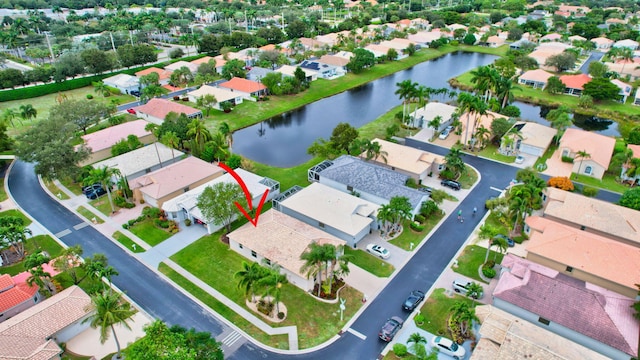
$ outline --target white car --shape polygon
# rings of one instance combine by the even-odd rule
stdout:
[[[464,359],[466,351],[463,347],[455,343],[452,340],[439,336],[431,338],[431,345],[436,348],[442,353],[450,356],[457,360]]]
[[[381,246],[374,244],[370,244],[366,246],[367,253],[368,252],[383,259],[386,259],[390,257],[390,252],[385,248]]]
[[[515,160],[515,163],[518,164],[522,164],[524,161],[524,157],[520,155],[518,155]]]
[[[442,140],[446,139],[449,135],[450,134],[450,130],[449,128],[445,128],[447,129],[443,130],[439,136],[439,139],[443,139]]]

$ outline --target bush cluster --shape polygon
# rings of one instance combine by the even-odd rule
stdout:
[[[411,229],[415,230],[413,231],[422,232],[424,230],[424,226],[416,222],[411,222],[410,225]]]
[[[572,191],[575,189],[573,184],[571,180],[567,177],[553,177],[549,179],[548,184],[549,186],[561,189],[567,191]]]

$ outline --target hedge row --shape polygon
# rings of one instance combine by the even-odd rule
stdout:
[[[167,62],[159,63],[152,65],[127,69],[115,72],[68,80],[58,83],[54,82],[41,85],[16,89],[0,91],[0,101],[5,101],[22,100],[46,95],[80,88],[92,85],[93,82],[98,82],[108,77],[122,73],[130,75],[134,75],[136,72],[144,70],[151,67],[163,67],[178,61],[191,61],[206,56],[203,54],[174,60]]]

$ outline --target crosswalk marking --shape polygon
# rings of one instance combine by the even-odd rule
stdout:
[[[67,235],[71,233],[71,230],[67,229],[64,230],[59,232],[54,235],[58,238],[60,238]]]
[[[226,346],[229,347],[231,346],[240,339],[242,338],[242,335],[236,331],[234,331],[221,340],[221,343]]]
[[[81,222],[83,223],[78,224],[73,227],[76,231],[88,226],[89,226],[89,223],[85,222]]]
[[[348,328],[347,331],[351,333],[357,337],[363,340],[366,340],[367,337],[363,334],[351,328]]]

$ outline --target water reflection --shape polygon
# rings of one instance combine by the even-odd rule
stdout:
[[[596,117],[577,114],[570,114],[574,124],[572,127],[581,129],[587,131],[592,131],[603,135],[616,137],[621,135],[620,134],[617,123],[611,120]],[[545,106],[537,106],[519,102],[514,103],[521,111],[521,119],[531,121],[545,125],[550,127],[550,122],[545,119],[548,113],[552,108]]]

